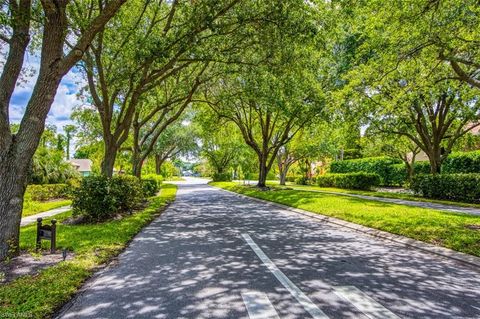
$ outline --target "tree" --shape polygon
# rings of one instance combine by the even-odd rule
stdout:
[[[460,6],[459,1],[420,1],[413,3],[397,2],[390,7],[377,7],[379,1],[358,3],[352,7],[344,7],[349,22],[343,37],[354,37],[359,40],[351,51],[356,53],[353,59],[355,66],[345,73],[343,78],[349,104],[346,108],[347,112],[363,113],[368,123],[374,125],[378,131],[408,138],[424,151],[429,158],[432,174],[440,173],[441,165],[459,139],[480,124],[479,115],[478,91],[457,76],[450,64],[445,62],[442,55],[446,48],[441,48],[448,43],[460,43],[467,39],[456,39],[455,29],[464,36],[471,31],[460,31],[474,22],[479,17],[471,17],[472,6]],[[466,46],[459,46],[457,52],[465,52]],[[447,26],[451,27],[453,31],[448,30]],[[472,41],[477,36],[472,35]]]
[[[2,21],[5,25],[0,31],[0,40],[8,46],[8,54],[0,78],[0,259],[5,258],[9,252],[16,252],[18,248],[19,232],[23,198],[26,187],[29,166],[37,147],[44,128],[46,118],[54,99],[58,87],[62,78],[81,58],[95,36],[116,13],[126,0],[99,1],[81,4],[89,7],[90,15],[82,17],[83,22],[81,30],[73,30],[68,11],[79,6],[62,0],[44,0],[39,4],[30,0],[11,1],[1,7]],[[37,26],[37,21],[40,26],[38,31],[41,35],[39,41],[41,47],[40,54],[40,68],[32,94],[27,104],[18,132],[14,134],[10,131],[9,107],[14,89],[21,72],[26,51],[31,41],[31,36],[34,32],[31,25]],[[66,45],[70,50],[64,51]]]
[[[240,57],[240,50],[250,39],[238,30],[247,26],[250,20],[258,21],[257,13],[237,7],[239,0],[218,1],[204,0],[199,2],[163,1],[159,4],[148,2],[136,2],[115,19],[114,23],[117,28],[105,29],[98,36],[83,59],[83,65],[93,103],[98,109],[102,124],[105,147],[102,168],[103,175],[111,176],[117,153],[127,139],[136,111],[145,95],[167,81],[171,77],[194,64],[204,64],[209,62],[232,63]],[[264,16],[268,14],[261,12]],[[156,112],[161,113],[163,109]]]
[[[180,155],[187,156],[192,153],[196,153],[198,147],[196,139],[197,139],[195,130],[191,126],[190,124],[177,123],[170,126],[164,131],[162,133],[154,146],[153,155],[155,159],[155,170],[156,174],[161,174],[161,169],[162,165],[166,160],[173,159]]]
[[[76,132],[77,129],[75,125],[66,125],[64,126],[64,130],[66,137],[66,159],[69,160],[70,158],[70,154],[71,140]]]
[[[143,163],[148,156],[153,152],[158,139],[167,128],[178,120],[184,112],[192,100],[195,93],[201,84],[207,80],[201,79],[202,75],[207,67],[207,64],[198,64],[193,66],[189,72],[181,72],[176,76],[165,81],[164,85],[152,91],[150,95],[136,108],[133,120],[133,151],[132,158],[133,174],[140,178]]]
[[[201,134],[202,148],[201,154],[206,158],[216,174],[223,174],[227,173],[229,169],[233,167],[234,160],[238,156],[240,151],[244,144],[242,142],[239,138],[238,134],[232,133],[236,129],[229,123],[222,123],[215,128],[204,131],[202,135]]]

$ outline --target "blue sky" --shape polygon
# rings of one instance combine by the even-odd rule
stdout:
[[[84,103],[78,95],[79,91],[86,84],[78,70],[72,69],[62,80],[56,94],[55,99],[47,118],[47,124],[53,124],[57,126],[59,132],[63,131],[63,126],[72,123],[70,118],[73,108]],[[22,117],[27,103],[30,97],[38,75],[39,61],[38,57],[26,54],[24,66],[25,71],[22,77],[22,81],[19,81],[12,97],[9,110],[11,123],[18,123]]]

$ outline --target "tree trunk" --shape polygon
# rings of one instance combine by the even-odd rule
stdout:
[[[280,170],[280,185],[286,186],[284,185],[286,185],[286,181],[287,169],[283,170]]]
[[[141,178],[141,174],[143,163],[143,161],[138,154],[136,156],[135,153],[132,157],[132,174],[140,179]]]
[[[105,141],[105,148],[104,155],[101,166],[101,171],[102,175],[104,175],[108,177],[112,177],[113,175],[114,168],[116,157],[118,150],[116,146],[112,143],[108,143],[106,138]]]
[[[439,150],[435,150],[428,154],[427,155],[429,159],[431,172],[432,176],[433,175],[439,174],[441,171],[442,158],[441,151]]]
[[[155,162],[156,174],[159,175],[161,174],[161,167],[163,164],[164,160],[161,155],[155,155]]]
[[[10,156],[0,163],[0,237],[0,261],[8,256],[12,256],[17,253],[18,249],[20,224],[23,207],[23,200],[27,182],[27,174],[22,172],[22,169],[17,166],[18,161],[14,156]]]
[[[259,175],[258,182],[257,186],[262,188],[266,187],[266,180],[268,171],[266,163],[267,159],[266,156],[260,156],[259,159]]]

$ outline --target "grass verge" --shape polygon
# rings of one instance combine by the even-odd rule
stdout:
[[[431,199],[417,196],[409,194],[386,192],[369,191],[353,190],[334,188],[314,186],[315,185],[298,185],[289,183],[286,187],[287,187],[299,190],[312,191],[329,192],[333,192],[343,194],[352,194],[377,197],[398,199],[414,201],[435,203],[461,207],[480,208],[480,204],[459,202],[452,201]],[[278,182],[272,182],[274,181],[266,183],[270,186],[277,187],[283,187],[278,184]]]
[[[337,218],[369,227],[408,237],[428,243],[446,247],[451,249],[480,257],[480,216],[475,216],[443,212],[435,210],[380,202],[371,200],[300,190],[288,190],[276,189],[272,191],[262,191],[254,187],[242,186],[232,182],[211,183],[211,185],[246,195],[302,209],[316,213]]]
[[[167,179],[166,177],[165,182],[172,181],[184,181],[186,180],[182,177],[177,176],[173,176],[168,178]]]
[[[59,223],[57,229],[57,247],[66,248],[75,253],[75,257],[71,260],[63,262],[42,271],[37,276],[25,276],[17,279],[10,283],[0,286],[0,318],[7,317],[15,317],[42,318],[49,317],[66,302],[70,299],[83,283],[94,271],[120,253],[137,233],[157,216],[162,208],[170,201],[175,200],[176,190],[176,185],[164,184],[158,197],[151,198],[148,206],[143,210],[120,220],[114,220],[98,224],[76,225],[63,225]],[[35,226],[21,227],[21,249],[33,249],[35,244]],[[54,217],[60,222],[72,214],[68,212]]]
[[[43,202],[31,201],[25,201],[22,213],[22,217],[26,217],[57,208],[70,205],[71,204],[71,200],[56,200],[54,201]]]

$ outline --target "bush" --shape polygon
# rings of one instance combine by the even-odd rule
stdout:
[[[415,175],[426,174],[430,174],[431,170],[431,167],[429,162],[427,161],[419,161],[414,163],[414,171]]]
[[[297,178],[298,179],[303,177],[300,175],[288,175],[290,176],[286,176],[286,182],[296,182]]]
[[[159,187],[160,187],[163,182],[164,179],[162,175],[156,174],[144,174],[143,176],[142,174],[142,179],[154,179],[157,183]]]
[[[379,185],[380,181],[380,177],[376,174],[359,172],[360,173],[348,173],[328,174],[322,175],[317,177],[317,184],[321,187],[333,187],[349,189],[353,189],[368,190],[375,186]]]
[[[309,184],[309,180],[304,176],[300,176],[295,179],[295,184],[300,185],[307,185]]]
[[[212,178],[214,182],[227,181],[232,181],[232,175],[229,173],[214,173],[212,177]]]
[[[373,157],[367,158],[349,160],[337,161],[331,163],[330,172],[333,173],[355,173],[362,172],[376,174],[380,177],[380,185],[389,186],[399,185],[398,181],[400,178],[394,174],[399,172],[392,167],[395,164],[400,164],[401,160],[388,157]]]
[[[430,175],[424,174],[415,176],[410,187],[414,192],[416,194],[427,198],[451,200],[477,203],[480,202],[480,174],[444,174]]]
[[[32,200],[37,201],[45,201],[54,199],[65,198],[69,197],[69,188],[67,184],[45,184],[41,185],[27,185],[26,195]]]
[[[81,185],[74,193],[72,205],[74,216],[83,215],[88,221],[99,221],[108,219],[119,213],[129,212],[134,208],[142,201],[143,197],[141,184],[137,178],[132,176],[115,176],[112,178],[94,175],[83,178]]]
[[[448,157],[444,162],[442,166],[442,173],[448,173],[446,174],[457,173],[480,173],[480,151],[475,151],[471,152],[465,152],[451,153]]]
[[[150,178],[146,179],[145,178],[141,180],[143,195],[145,197],[151,197],[156,195],[160,189],[160,184],[156,181],[158,180]]]

